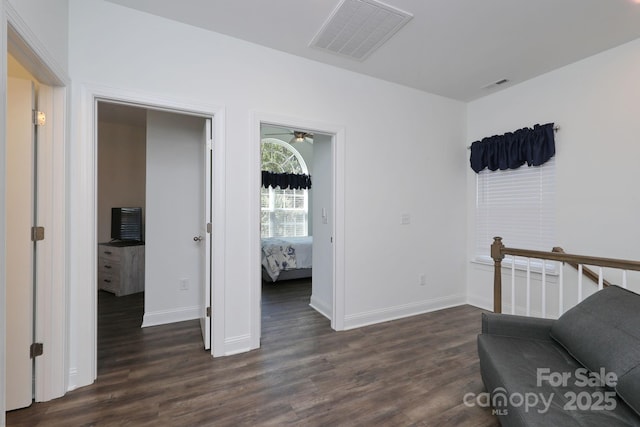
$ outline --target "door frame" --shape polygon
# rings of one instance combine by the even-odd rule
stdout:
[[[117,103],[148,109],[202,117],[211,120],[214,128],[213,158],[212,215],[214,219],[212,234],[213,243],[212,270],[212,356],[217,357],[223,355],[224,345],[224,331],[225,221],[225,108],[219,105],[195,103],[185,100],[167,98],[132,90],[95,85],[82,85],[82,93],[81,120],[84,131],[80,140],[89,141],[79,148],[78,160],[82,169],[79,173],[84,183],[77,188],[79,195],[75,210],[87,214],[77,218],[76,227],[78,231],[71,239],[78,249],[74,264],[77,269],[77,277],[84,283],[97,283],[97,136],[97,101]],[[80,342],[86,343],[86,347],[80,352],[91,355],[83,361],[89,364],[88,368],[91,378],[78,379],[81,384],[92,383],[97,377],[97,286],[84,286],[77,297],[78,301],[92,301],[80,315],[90,326],[84,330]]]
[[[65,168],[69,125],[68,104],[70,80],[65,72],[38,39],[10,3],[3,0],[0,4],[0,66],[2,70],[0,84],[0,126],[3,130],[6,125],[7,56],[9,52],[28,70],[47,92],[45,102],[50,109],[47,126],[41,129],[39,137],[44,147],[39,156],[39,182],[47,183],[49,192],[37,201],[40,206],[38,219],[47,231],[36,267],[39,281],[47,282],[47,286],[39,286],[35,295],[38,315],[35,323],[36,340],[45,343],[45,354],[35,360],[35,401],[46,401],[64,395],[67,389],[68,357],[68,296],[66,263],[68,254],[66,231],[67,185]],[[5,241],[5,180],[0,178],[0,241]],[[0,373],[0,423],[4,425],[6,381],[3,367]],[[6,148],[6,136],[3,131],[0,135],[0,175],[5,176]],[[0,365],[5,366],[5,350],[6,322],[0,324]],[[5,275],[0,273],[0,313],[6,313],[5,293],[6,289]],[[0,271],[5,271],[5,247],[0,248]]]
[[[251,238],[250,251],[251,279],[251,349],[260,348],[261,328],[261,289],[262,277],[261,273],[260,216],[261,161],[260,150],[261,136],[260,132],[262,124],[288,128],[300,128],[310,132],[331,135],[331,152],[333,187],[332,225],[333,247],[332,261],[333,265],[333,295],[331,319],[331,327],[337,331],[344,330],[345,304],[345,201],[344,189],[345,185],[345,126],[262,112],[252,112],[251,141],[253,141],[251,153],[252,168],[251,187],[251,215],[250,234]]]

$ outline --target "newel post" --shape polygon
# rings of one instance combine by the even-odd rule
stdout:
[[[504,248],[501,237],[494,237],[494,241],[491,247],[491,256],[494,261],[494,313],[501,313],[502,289],[501,279],[502,275],[501,270],[501,263],[504,258],[504,255],[502,251]]]

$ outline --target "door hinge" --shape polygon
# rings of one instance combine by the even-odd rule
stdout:
[[[206,317],[211,317],[211,307],[207,307],[206,310]]]
[[[206,228],[207,233],[209,233],[209,235],[212,231],[212,225],[211,223],[207,223]]]
[[[35,110],[33,110],[33,124],[39,126],[44,126],[46,123],[46,114],[43,112]]]
[[[38,356],[44,355],[43,354],[43,343],[32,343],[30,347],[30,358],[32,359]]]
[[[44,240],[45,236],[45,229],[44,227],[34,226],[31,230],[31,240],[35,242],[37,241]]]

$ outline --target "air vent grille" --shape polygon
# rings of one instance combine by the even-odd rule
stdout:
[[[383,3],[372,0],[343,0],[335,9],[311,42],[310,46],[361,61],[365,60],[369,55],[383,44],[406,24],[413,16],[408,13]]]
[[[505,84],[509,82],[509,80],[505,78],[499,80],[489,84],[483,87],[483,89],[492,89]]]

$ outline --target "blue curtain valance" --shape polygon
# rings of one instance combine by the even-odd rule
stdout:
[[[280,189],[311,189],[311,179],[310,175],[304,174],[280,173],[275,173],[267,171],[262,171],[262,186],[265,188],[273,187],[272,188],[280,187]]]
[[[542,125],[537,124],[532,128],[525,128],[504,134],[484,138],[471,144],[470,164],[472,169],[477,173],[486,168],[492,171],[498,170],[517,169],[526,162],[528,166],[540,166],[546,162],[555,155],[554,124],[550,123]]]

